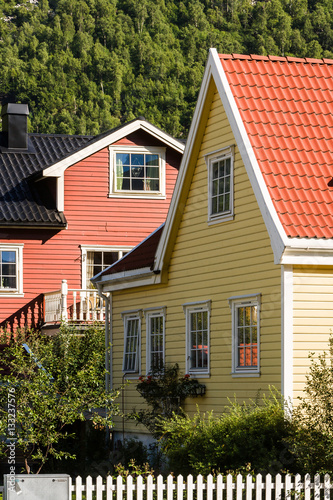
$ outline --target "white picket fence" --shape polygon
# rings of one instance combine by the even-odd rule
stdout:
[[[145,481],[140,475],[136,478],[129,476],[125,479],[120,476],[113,478],[109,475],[105,480],[100,476],[95,479],[87,476],[85,484],[80,476],[71,485],[71,490],[75,495],[75,500],[221,500],[330,500],[330,492],[333,488],[329,474],[322,477],[318,475],[311,478],[308,473],[303,478],[299,475],[293,476],[289,475],[281,476],[280,474],[273,477],[269,474],[263,477],[259,474],[255,477],[238,475],[235,481],[232,475],[220,475],[214,476],[208,475],[206,479],[201,475],[194,478],[190,474],[187,478],[168,476],[165,480],[161,475],[156,478],[149,476]]]

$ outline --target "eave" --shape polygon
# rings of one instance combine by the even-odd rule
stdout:
[[[285,265],[333,265],[333,239],[327,240],[321,239],[289,238],[280,259],[280,264]]]
[[[98,286],[104,293],[109,292],[137,287],[157,284],[161,282],[161,276],[159,272],[148,267],[146,268],[139,269],[128,271],[124,271],[104,276],[99,280],[98,278],[90,280],[94,283],[97,283],[97,279],[98,281]]]

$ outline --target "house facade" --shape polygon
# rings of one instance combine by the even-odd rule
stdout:
[[[92,279],[101,293],[111,292],[112,384],[117,388],[125,378],[132,382],[125,387],[122,401],[124,414],[143,404],[135,388],[139,375],[147,375],[156,358],[168,364],[178,363],[182,373],[190,375],[206,386],[206,395],[199,399],[186,398],[185,411],[193,412],[197,403],[202,411],[213,410],[218,414],[234,395],[240,401],[252,398],[274,386],[288,399],[295,403],[302,392],[309,364],[308,351],[321,352],[327,348],[333,321],[333,218],[332,214],[333,137],[332,133],[333,61],[260,56],[222,55],[211,49],[173,197],[165,224],[121,260]],[[125,432],[145,432],[125,420],[116,422],[115,430]]]
[[[61,305],[61,285],[64,280],[68,294],[68,307],[81,301],[82,319],[84,310],[79,294],[91,288],[90,278],[123,256],[165,219],[177,176],[184,145],[144,119],[138,119],[96,137],[36,134],[27,134],[27,121],[28,109],[27,105],[7,104],[2,111],[3,130],[1,134],[0,173],[1,178],[0,221],[0,256],[1,260],[0,319],[1,327],[12,331],[19,327],[27,326],[38,327],[59,322],[59,309]],[[54,307],[45,318],[46,310],[53,303]],[[87,299],[87,291],[82,295]]]

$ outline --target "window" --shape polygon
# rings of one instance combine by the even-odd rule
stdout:
[[[133,147],[124,147],[110,148],[111,169],[110,170],[110,196],[151,197],[151,198],[160,197],[165,197],[165,148],[159,148],[153,147],[149,148]]]
[[[260,305],[260,294],[244,297],[233,297],[229,299],[229,303],[232,310],[232,326],[233,348],[233,374],[259,374],[259,355]]]
[[[186,318],[186,369],[187,373],[196,374],[209,374],[209,347],[210,313],[210,301],[207,301],[198,303],[183,305]]]
[[[124,346],[123,369],[123,373],[138,373],[140,369],[140,345],[141,323],[140,313],[138,311],[131,313],[123,313],[124,329]]]
[[[0,295],[3,296],[22,293],[23,289],[22,269],[23,265],[23,245],[14,245],[16,246],[2,244],[0,247]]]
[[[213,153],[206,156],[206,161],[208,169],[208,181],[209,187],[208,191],[209,195],[208,206],[208,221],[211,223],[229,220],[233,220],[233,151],[234,147],[229,147],[217,152]]]
[[[146,370],[148,374],[152,370],[159,370],[164,366],[165,354],[165,343],[164,339],[165,323],[165,308],[160,309],[145,310],[146,317],[147,335],[147,365]]]
[[[124,248],[120,249],[116,247],[102,247],[98,245],[91,247],[81,245],[82,259],[82,288],[85,289],[94,287],[90,281],[90,279],[114,263],[128,253],[131,247]]]

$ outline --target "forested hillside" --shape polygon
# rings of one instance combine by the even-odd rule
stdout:
[[[301,57],[333,58],[333,0],[92,0],[0,0],[0,99],[5,102],[22,102],[30,105],[30,132],[97,134],[140,115],[177,137],[186,137],[196,100],[209,48],[214,46],[220,52],[290,55]]]

